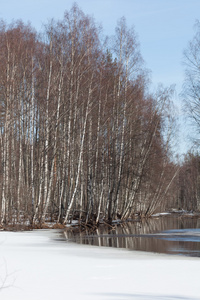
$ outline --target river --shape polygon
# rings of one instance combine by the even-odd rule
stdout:
[[[101,225],[95,230],[84,230],[80,231],[80,229],[74,227],[63,232],[62,239],[72,242],[83,244],[99,246],[123,248],[134,250],[146,251],[151,252],[173,254],[200,257],[200,218],[195,218],[191,216],[179,215],[167,215],[165,216],[155,217],[139,222],[131,222],[115,225],[112,227]]]

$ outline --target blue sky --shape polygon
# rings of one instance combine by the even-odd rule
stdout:
[[[179,108],[181,107],[181,99],[179,95],[184,78],[183,55],[183,51],[194,34],[194,28],[195,20],[200,19],[200,0],[77,0],[76,2],[81,9],[87,14],[93,16],[96,22],[102,24],[104,34],[109,35],[114,34],[116,24],[118,19],[123,16],[125,17],[129,26],[134,26],[139,38],[142,55],[146,63],[146,67],[151,70],[152,89],[156,87],[158,83],[163,83],[164,87],[172,84],[176,84],[176,93],[174,97],[174,101]],[[24,21],[30,21],[33,27],[40,31],[42,24],[53,18],[58,19],[62,18],[65,10],[69,10],[75,1],[69,0],[0,0],[0,17],[9,23],[14,19],[21,19]],[[189,129],[187,131],[182,124],[179,132],[181,132],[180,141],[180,152],[184,152],[187,148],[185,140]],[[183,116],[179,110],[180,118],[180,123],[183,124]]]

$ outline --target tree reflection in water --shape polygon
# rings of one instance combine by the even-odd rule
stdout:
[[[130,222],[117,225],[112,228],[101,224],[96,230],[87,229],[83,231],[78,228],[71,228],[64,231],[64,237],[69,241],[75,242],[77,243],[90,245],[111,247],[124,248],[132,250],[136,250],[161,253],[180,254],[192,256],[200,256],[200,219],[180,216],[179,217],[165,216],[166,217],[152,218],[138,222]],[[198,229],[194,237],[190,231],[190,236],[187,235],[187,231],[181,231],[185,229]],[[178,234],[173,234],[173,230],[179,230]],[[172,232],[164,233],[168,231],[172,229]]]

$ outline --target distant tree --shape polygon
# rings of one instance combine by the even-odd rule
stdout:
[[[179,207],[183,209],[188,210],[199,211],[200,209],[200,158],[199,153],[195,153],[189,152],[185,155],[184,161],[182,163],[179,174],[178,179],[179,195],[178,199]]]
[[[178,185],[179,193],[178,202],[179,200],[179,206],[185,209],[190,210],[200,210],[200,182],[199,155],[200,121],[200,23],[198,19],[195,24],[195,33],[191,41],[189,42],[187,47],[184,51],[185,78],[183,86],[182,96],[185,104],[185,109],[190,119],[192,124],[197,133],[192,136],[194,143],[197,148],[197,152],[188,152],[185,156],[183,162],[181,166],[179,175],[178,179],[179,181]]]
[[[195,33],[193,39],[189,43],[187,47],[184,51],[185,78],[183,88],[182,96],[184,100],[186,110],[194,125],[198,134],[200,134],[200,22],[196,20],[195,27]]]

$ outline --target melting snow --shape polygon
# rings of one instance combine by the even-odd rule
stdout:
[[[42,230],[30,232],[0,232],[0,284],[8,287],[0,290],[0,300],[53,300],[57,299],[76,300],[133,300],[189,300],[200,299],[200,286],[199,282],[200,274],[200,259],[186,257],[165,255],[123,250],[119,249],[78,245],[65,242],[59,240],[59,230]]]

